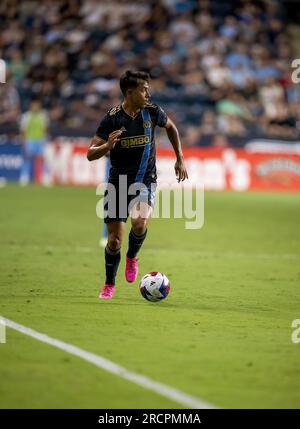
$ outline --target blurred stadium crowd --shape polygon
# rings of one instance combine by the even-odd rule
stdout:
[[[54,0],[34,1],[2,0],[0,4],[0,57],[6,61],[8,70],[7,84],[0,85],[0,127],[16,124],[22,112],[27,109],[32,98],[39,98],[48,112],[52,130],[66,128],[92,134],[96,128],[100,117],[111,107],[120,101],[118,77],[127,68],[148,70],[152,77],[153,100],[163,106],[180,127],[186,145],[196,145],[204,135],[235,136],[266,136],[295,139],[299,136],[300,122],[300,88],[291,81],[291,62],[293,58],[289,36],[286,30],[285,11],[280,1],[167,0],[151,1]]]

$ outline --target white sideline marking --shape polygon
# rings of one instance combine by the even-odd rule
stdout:
[[[88,352],[75,346],[53,338],[33,330],[3,317],[2,319],[6,326],[50,345],[76,356],[122,378],[130,381],[142,387],[153,391],[158,394],[187,407],[197,409],[211,409],[216,407],[211,404],[204,402],[200,398],[194,397],[181,391],[150,379],[149,378],[130,371],[101,356]]]

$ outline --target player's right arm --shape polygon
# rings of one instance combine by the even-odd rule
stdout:
[[[104,140],[96,135],[92,138],[87,154],[87,158],[90,162],[91,161],[98,159],[106,155],[109,151],[113,149],[115,145],[119,140],[120,135],[122,134],[122,130],[116,130],[109,134],[108,139],[107,141]]]

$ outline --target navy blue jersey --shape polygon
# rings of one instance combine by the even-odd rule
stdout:
[[[111,165],[110,178],[112,180],[122,174],[126,174],[131,181],[143,181],[151,179],[152,181],[156,181],[156,151],[154,135],[154,131],[156,126],[164,127],[167,122],[167,115],[158,105],[150,104],[143,108],[134,119],[126,113],[121,105],[110,109],[101,122],[96,132],[97,136],[107,142],[109,134],[124,127],[125,131],[120,135],[120,140],[110,152]]]

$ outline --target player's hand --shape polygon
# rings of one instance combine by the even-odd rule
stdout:
[[[109,134],[109,137],[107,142],[109,149],[109,150],[113,149],[115,145],[119,140],[119,138],[123,131],[121,128],[120,130],[116,130]]]
[[[188,174],[184,163],[184,159],[182,158],[179,159],[178,158],[175,164],[175,171],[176,177],[178,182],[183,181],[186,179],[188,179]]]

